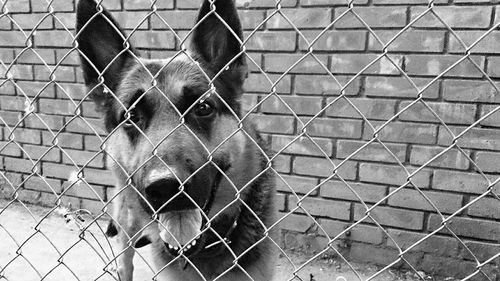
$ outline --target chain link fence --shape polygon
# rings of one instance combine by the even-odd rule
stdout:
[[[498,7],[488,1],[312,1],[237,1],[243,28],[239,51],[214,73],[206,73],[190,50],[189,40],[203,23],[215,19],[227,29],[232,26],[215,1],[209,1],[207,13],[195,24],[201,1],[95,1],[97,17],[110,13],[124,30],[123,51],[109,62],[110,66],[126,53],[146,72],[149,86],[136,100],[156,91],[172,105],[158,77],[140,57],[163,58],[161,69],[169,69],[178,57],[198,66],[207,79],[207,90],[178,114],[171,131],[156,140],[138,124],[134,111],[139,101],[127,106],[119,92],[105,82],[106,74],[97,74],[98,82],[86,89],[77,57],[86,56],[78,39],[82,35],[74,30],[76,4],[71,1],[28,1],[0,0],[0,54],[1,194],[4,199],[0,213],[0,280],[119,280],[116,263],[137,241],[138,232],[163,222],[158,212],[145,216],[149,220],[127,236],[127,251],[105,236],[107,219],[117,224],[118,232],[132,229],[113,210],[111,205],[130,204],[119,198],[130,196],[147,202],[133,179],[156,161],[162,162],[180,183],[175,197],[185,195],[205,216],[204,233],[213,232],[225,249],[231,249],[230,240],[210,225],[237,206],[259,220],[262,209],[253,209],[245,199],[253,181],[268,173],[276,178],[278,216],[270,223],[260,222],[262,237],[235,255],[232,264],[219,276],[205,276],[197,269],[200,280],[222,280],[230,270],[246,271],[240,261],[246,253],[262,244],[275,248],[279,266],[274,280],[382,280],[397,269],[408,274],[396,274],[395,279],[414,278],[420,280],[451,277],[463,280],[499,280],[500,199],[499,195],[500,155],[498,63]],[[252,120],[274,152],[266,154],[266,148],[256,148],[265,165],[248,182],[234,182],[214,159],[226,145],[237,146],[242,138],[256,147],[261,144],[243,124]],[[187,114],[201,102],[215,96],[235,122],[217,144],[207,144],[189,124]],[[229,181],[234,193],[217,215],[209,214],[184,187],[192,178],[211,167]],[[205,162],[188,175],[179,177],[161,156],[160,148],[181,130],[202,147]],[[241,96],[241,115],[215,82],[241,58],[246,58],[249,72],[245,87],[249,92]],[[117,147],[133,154],[118,137],[127,125],[138,129],[138,137],[153,148],[132,171],[118,156]],[[160,279],[162,271],[178,261],[196,268],[182,242],[179,256],[157,269],[144,249],[133,249],[142,279]],[[101,113],[94,108],[92,90],[101,89],[123,107],[125,118],[106,131]],[[366,263],[378,265],[371,271],[359,266]],[[90,57],[86,57],[95,70],[101,70]],[[106,168],[114,166],[122,180]],[[273,231],[279,231],[279,237],[270,236]],[[62,224],[75,231],[67,233]],[[244,278],[255,280],[248,272]],[[229,36],[240,35],[234,29]]]

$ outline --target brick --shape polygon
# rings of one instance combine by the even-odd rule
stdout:
[[[121,2],[120,0],[103,0],[102,2],[104,7],[108,9],[109,10],[120,10],[122,9]]]
[[[459,248],[459,244],[457,240],[453,238],[433,235],[428,237],[424,239],[425,236],[429,234],[425,233],[417,233],[406,231],[389,229],[388,234],[393,239],[387,239],[387,245],[392,248],[397,248],[397,246],[405,250],[411,247],[410,251],[415,252],[423,252],[439,256],[456,256]],[[416,243],[423,239],[424,240],[417,244]]]
[[[472,128],[469,130],[458,139],[457,144],[462,148],[472,148],[479,149],[496,150],[500,150],[500,131],[493,129]],[[452,145],[453,138],[447,129],[441,126],[440,125],[439,131],[439,135],[438,144],[443,145]],[[461,133],[467,128],[463,127],[449,127],[454,135],[456,136]]]
[[[61,0],[55,0],[51,2],[49,7],[49,4],[43,1],[33,1],[31,2],[32,8],[33,11],[40,12],[47,12],[50,8],[54,10],[55,11],[63,11],[70,12],[74,11],[74,5],[73,1]]]
[[[371,217],[373,217],[379,224],[383,225],[415,230],[421,230],[423,226],[424,214],[423,212],[414,211],[399,209],[388,207],[382,207],[378,206],[370,212]],[[354,220],[358,221],[362,219],[365,215],[366,211],[365,207],[359,204],[356,204],[354,210]],[[368,222],[372,221],[369,217],[363,221]]]
[[[473,173],[453,171],[441,170],[434,170],[433,181],[432,189],[445,190],[459,192],[481,194],[487,191],[488,183],[483,177],[482,175]]]
[[[172,32],[164,31],[147,31],[139,30],[133,34],[131,38],[132,40],[132,45],[136,48],[159,49],[175,49],[175,38]]]
[[[349,223],[345,223],[345,222],[321,219],[320,223],[322,227],[326,232],[327,235],[332,239],[342,233],[342,235],[338,238],[349,240],[367,243],[373,244],[377,245],[382,243],[384,234],[380,228],[366,225],[359,224],[352,228],[345,230],[349,227]]]
[[[500,69],[497,67],[500,63],[500,57],[490,57],[488,58],[487,69],[487,74],[491,77],[496,77],[496,78],[500,77]],[[484,83],[490,82],[488,81],[481,81]]]
[[[74,101],[68,100],[46,99],[39,99],[39,108],[40,112],[42,112],[46,114],[54,114],[61,115],[74,116],[77,111],[76,103]]]
[[[14,95],[15,93],[15,89],[14,82],[8,81],[1,79],[0,80],[0,95]],[[1,61],[1,57],[0,59]]]
[[[323,6],[321,5],[330,6],[338,6],[336,5],[342,6],[346,6],[347,2],[344,0],[302,0],[300,5],[307,6]],[[369,0],[352,0],[353,4],[357,5],[362,4],[367,4]]]
[[[484,115],[488,114],[493,111],[496,110],[495,112],[490,115],[480,123],[481,125],[486,126],[496,127],[500,127],[500,110],[499,106],[487,105],[483,105],[481,108],[481,117],[486,116]]]
[[[500,166],[499,162],[500,158],[500,153],[487,152],[483,152],[479,151],[481,152],[477,152],[475,161],[476,163],[483,172],[487,172],[500,173]]]
[[[73,47],[73,42],[72,34],[67,31],[63,30],[57,31],[45,31],[37,31],[34,42],[37,47]]]
[[[349,77],[343,76],[335,76],[337,81],[330,76],[324,75],[295,75],[295,88],[296,94],[319,95],[337,95],[337,96],[341,94],[342,87],[346,85],[349,81]],[[346,95],[357,95],[360,89],[360,78],[354,80],[348,85],[344,89]]]
[[[275,87],[276,93],[283,94],[289,94],[291,91],[291,78],[289,75],[284,77],[277,82],[280,77],[280,75],[259,74],[255,73],[250,73],[248,77],[245,81],[245,85],[244,87],[247,92],[258,92],[271,93],[273,89],[273,84],[276,83]]]
[[[444,81],[443,86],[443,98],[448,101],[480,102],[491,103],[500,103],[500,96],[492,85],[487,81],[471,81],[457,80],[448,80]]]
[[[277,155],[274,160],[273,162],[273,166],[276,171],[280,173],[290,173],[291,169],[291,156],[285,155]]]
[[[316,115],[322,108],[322,99],[317,97],[286,96],[280,96],[279,98],[275,95],[273,95],[268,98],[262,101],[261,106],[261,111],[264,113],[273,113],[291,115],[294,113],[297,115]]]
[[[14,142],[8,142],[0,141],[0,155],[3,156],[7,156],[20,157],[21,155],[21,150],[18,145]]]
[[[300,208],[296,209],[298,202],[296,196],[290,196],[288,205],[290,212],[292,209],[296,213],[302,213],[306,212],[314,216],[328,217],[330,218],[348,220],[350,215],[350,203],[314,198],[305,198],[300,204]]]
[[[332,145],[331,140],[327,139],[311,138],[304,137],[300,137],[295,140],[296,136],[286,136],[272,135],[272,147],[271,145],[272,150],[277,152],[281,150],[286,147],[286,149],[282,151],[282,153],[299,154],[303,155],[320,156],[325,156],[323,155],[332,156]]]
[[[347,200],[356,202],[360,202],[360,198],[364,202],[376,203],[382,199],[386,195],[386,191],[387,187],[382,185],[360,183],[358,182],[346,182],[349,184],[350,188],[343,182],[339,181],[330,180],[320,185],[320,195],[327,198]],[[352,189],[356,192],[358,196],[356,196]]]
[[[327,31],[322,34],[312,45],[313,50],[322,51],[363,51],[365,48],[367,31],[351,30],[348,31],[344,30],[335,30],[333,31]],[[299,36],[299,46],[301,50],[308,50],[310,45],[313,41],[320,33],[320,31],[305,31],[301,33],[306,38],[308,42],[305,41],[302,36]]]
[[[358,160],[362,160],[382,162],[397,163],[397,160],[404,162],[406,158],[406,145],[402,144],[393,144],[383,143],[390,151],[389,153],[385,147],[380,144],[376,142],[372,142],[361,150],[357,154],[353,155],[351,159]],[[357,150],[367,143],[363,141],[338,140],[337,145],[337,152],[336,157],[340,159],[344,159],[351,155]],[[396,159],[391,155],[391,153],[395,155]]]
[[[100,147],[102,143],[101,139],[98,137],[97,136],[85,135],[84,138],[84,142],[85,146],[84,150],[87,151],[100,151],[101,149]]]
[[[68,149],[64,149],[64,153],[62,153],[63,163],[70,164],[75,164],[81,167],[85,165],[85,167],[89,167],[104,168],[104,157],[103,153],[98,153],[79,150]]]
[[[122,12],[114,12],[112,15],[123,29],[149,29],[149,19],[143,20],[146,18],[152,19],[157,19],[157,17],[149,16],[148,18],[148,12],[136,11],[132,12],[128,11]],[[159,14],[163,13],[160,10]]]
[[[492,8],[488,6],[437,6],[433,8],[433,12],[447,24],[452,28],[486,28],[490,25],[490,21],[492,12]],[[436,17],[431,11],[414,23],[414,27],[435,27],[446,28],[437,17]],[[410,7],[411,17],[411,21],[428,9],[426,7]]]
[[[91,186],[83,182],[79,182],[72,184],[66,181],[63,185],[63,193],[68,196],[72,196],[80,198],[90,199],[97,200],[105,200],[105,189],[101,186],[97,186],[93,185]]]
[[[12,16],[13,20],[17,23],[16,29],[20,28],[24,30],[30,31],[36,28],[36,30],[52,29],[53,27],[52,17],[50,16],[46,17],[46,14],[41,14],[32,13],[28,14],[16,14]]]
[[[372,28],[385,27],[389,26],[392,27],[404,27],[406,24],[406,7],[354,7],[353,12],[357,14],[366,24]],[[349,12],[342,17],[334,26],[337,28],[366,28],[364,24],[351,12]],[[337,8],[335,11],[335,18],[339,17],[347,9],[343,8]]]
[[[71,119],[71,117],[67,117],[66,122],[67,126],[66,127],[66,131],[69,132],[80,133],[106,135],[105,131],[103,121],[99,119],[88,118],[84,118],[85,122],[82,118]]]
[[[338,138],[351,139],[360,138],[361,136],[362,123],[361,120],[336,119],[324,118],[315,118],[305,129],[306,133],[311,136],[326,137],[333,137]],[[302,125],[298,125],[298,130],[302,132]]]
[[[80,64],[80,60],[78,52],[76,50],[70,51],[72,50],[62,49],[56,49],[56,61],[61,63],[62,65],[66,65],[79,66]]]
[[[0,30],[11,30],[12,28],[12,24],[11,20],[7,17],[4,17],[0,18]]]
[[[423,191],[424,196],[418,190],[403,188],[396,193],[390,196],[388,200],[389,205],[398,207],[435,212],[437,210],[425,199],[424,195],[436,206],[440,212],[451,214],[461,208],[462,199],[461,195],[443,193],[441,192]],[[392,192],[396,189],[391,188],[390,192]]]
[[[60,99],[71,99],[77,101],[82,99],[87,96],[88,92],[88,90],[86,86],[82,84],[70,83],[58,83],[56,90],[57,90],[57,97]]]
[[[35,163],[37,162],[25,159],[15,158],[5,157],[4,160],[5,170],[8,171],[18,172],[31,174],[32,173],[36,172],[40,172],[40,163]]]
[[[382,141],[399,142],[407,143],[424,144],[432,144],[436,143],[437,133],[437,126],[428,124],[406,123],[393,122],[390,123],[378,132],[378,139]],[[371,139],[374,133],[371,129],[365,128],[363,136],[364,139]],[[373,122],[373,125],[377,128],[381,123],[377,122]]]
[[[61,189],[61,184],[59,180],[56,180],[44,178],[43,179],[39,176],[33,176],[26,180],[24,184],[24,188],[31,190],[46,192],[54,194],[56,194],[60,193]]]
[[[294,28],[290,24],[281,14],[285,15],[297,28],[316,28],[325,27],[330,24],[332,16],[332,9],[324,8],[305,8],[303,9],[280,9],[281,13],[276,13],[268,21],[267,25],[269,29],[290,29]],[[266,16],[270,16],[272,12],[270,10]]]
[[[250,33],[245,33],[244,37],[247,41],[244,46],[249,50],[256,51],[294,51],[296,47],[296,32],[268,31],[263,31],[261,32],[255,32],[249,37]]]
[[[54,134],[47,132],[43,131],[42,134],[43,144],[51,146],[51,145],[56,144],[63,148],[83,149],[83,136],[78,134],[67,133],[63,132],[58,134],[54,133]]]
[[[11,67],[10,71],[6,74],[7,76],[12,75],[13,79],[28,80],[33,80],[34,76],[33,66],[29,65],[22,65],[16,64]]]
[[[75,68],[70,66],[57,66],[54,71],[53,67],[48,68],[45,66],[39,65],[35,65],[34,68],[35,76],[35,80],[46,81],[51,80],[51,75],[53,80],[65,82],[75,82]]]
[[[349,98],[349,101],[368,119],[372,119],[387,120],[392,117],[395,113],[396,101],[392,100],[381,100],[365,98]],[[326,115],[332,117],[344,117],[357,118],[361,119],[362,117],[349,102],[345,99],[339,99],[329,106],[326,111]],[[335,100],[334,98],[327,98],[327,104],[329,104]]]
[[[68,165],[51,163],[45,162],[42,167],[43,167],[43,172],[45,176],[57,178],[64,180],[67,180],[74,177],[76,179],[78,171],[77,167],[73,165]],[[114,185],[115,181],[114,175],[111,171],[105,170],[100,170],[89,168],[83,169],[84,177],[83,177],[89,184],[110,185]]]
[[[16,83],[18,87],[17,88],[18,93],[24,96],[25,95],[29,97],[33,97],[37,96],[40,97],[51,98],[55,97],[55,89],[54,84],[45,82],[31,81],[17,81]]]
[[[317,185],[317,179],[315,178],[295,176],[285,175],[281,175],[282,179],[277,176],[276,183],[276,187],[278,191],[285,192],[294,192],[300,194],[305,194],[309,192],[314,189]],[[317,189],[310,194],[316,196],[318,188]]]
[[[393,52],[442,52],[444,49],[445,32],[441,31],[419,30],[410,29],[402,33],[387,46],[387,50]],[[368,50],[383,51],[383,44],[386,44],[398,34],[399,30],[388,30],[386,31],[377,31],[376,34],[378,38],[382,41],[382,45],[370,32]]]
[[[19,112],[4,111],[0,111],[0,117],[2,118],[2,122],[1,120],[0,123],[2,126],[3,128],[4,123],[10,126],[14,126],[17,125],[22,117],[21,113]],[[10,130],[6,130],[5,132],[6,137],[9,133],[10,135]],[[2,134],[0,131],[0,136],[2,136]]]
[[[152,2],[149,0],[130,0],[124,2],[124,8],[127,10],[144,10],[151,11],[152,9]],[[173,7],[173,0],[164,0],[162,1],[156,1],[155,5],[157,9],[172,9]]]
[[[116,183],[114,173],[108,170],[95,169],[91,168],[86,168],[84,169],[85,177],[86,181],[90,184],[94,184],[110,186],[114,186]]]
[[[15,52],[18,57],[16,61],[17,63],[30,64],[45,64],[43,63],[51,64],[55,64],[55,58],[54,51],[49,49],[26,49],[28,50],[18,51]]]
[[[33,145],[24,144],[23,147],[24,153],[25,151],[24,156],[26,159],[30,158],[34,160],[36,160],[40,159],[44,161],[57,162],[59,162],[61,158],[60,154],[60,150],[56,147],[52,148],[53,147],[48,147],[36,145],[37,146]]]
[[[282,73],[286,72],[291,73],[323,74],[326,73],[327,65],[327,57],[324,55],[315,55],[315,57],[308,55],[304,56],[303,54],[265,54],[264,56],[265,70],[271,72],[278,72]],[[293,68],[289,68],[293,66]],[[314,59],[317,58],[318,60]]]
[[[258,131],[265,133],[275,133],[288,134],[292,134],[294,130],[294,118],[289,116],[264,115],[258,114],[252,114],[251,120],[252,119],[254,124],[256,124]]]
[[[251,72],[261,72],[261,70],[263,66],[262,58],[262,54],[259,52],[260,53],[256,53],[249,51],[247,52],[246,53],[246,61],[247,59],[248,70]]]
[[[362,163],[360,166],[360,181],[384,184],[388,184],[398,186],[405,184],[407,181],[408,175],[404,169],[400,166],[386,165],[379,164]],[[420,188],[424,188],[429,186],[430,181],[431,171],[425,169],[421,170],[411,178],[411,182]],[[407,167],[410,174],[415,169]],[[413,185],[408,185],[406,186],[410,187]]]
[[[10,13],[16,13],[29,12],[30,10],[30,0],[20,0],[16,1],[8,1],[4,9],[4,13],[6,10]]]
[[[26,107],[26,103],[32,102],[21,96],[12,96],[14,97],[8,96],[3,96],[0,101],[0,109],[4,110],[13,111],[19,111],[23,112]]]
[[[500,219],[500,212],[494,210],[499,210],[500,206],[500,202],[498,199],[494,198],[487,197],[483,197],[468,207],[468,214],[472,216],[493,219]],[[473,197],[475,198],[471,198],[471,201],[477,198]]]
[[[430,167],[450,168],[464,170],[468,169],[470,164],[468,158],[461,152],[457,149],[451,149],[446,152],[427,165]],[[416,165],[422,165],[429,161],[429,160],[445,150],[445,148],[432,147],[422,146],[416,146],[412,146],[411,154],[410,163]],[[466,150],[464,152],[470,157],[470,152]]]
[[[429,0],[399,0],[396,2],[395,2],[392,0],[373,0],[373,4],[376,5],[405,5],[412,4],[410,5],[423,4],[421,5],[430,3],[427,1]],[[435,0],[434,3],[440,3],[438,4],[448,3],[447,0]]]
[[[13,132],[14,140],[19,143],[41,144],[41,134],[40,136],[41,131],[37,130],[21,128],[16,128]]]
[[[29,128],[38,129],[42,129],[44,130],[49,129],[55,131],[59,131],[63,126],[63,121],[64,121],[62,116],[52,115],[48,115],[37,113],[36,115],[34,114],[28,115],[30,116],[25,116],[24,123],[25,121],[25,127]]]
[[[198,11],[191,11],[184,10],[180,11],[160,11],[150,18],[151,24],[152,29],[169,29],[167,25],[163,21],[169,24],[171,28],[176,29],[191,29],[194,25],[196,21]],[[164,20],[161,20],[158,16],[159,16]]]
[[[457,236],[476,238],[494,241],[496,241],[500,234],[500,222],[466,218],[459,217],[455,217],[450,220],[447,223],[448,228],[452,230]],[[428,226],[430,230],[435,230],[440,227],[442,221],[440,217],[435,214],[431,214],[429,218]],[[441,232],[448,232],[445,227]]]
[[[248,112],[257,113],[257,111],[258,107],[256,107],[258,103],[258,96],[253,94],[243,94],[240,101],[241,101],[241,111],[244,117]]]
[[[19,186],[22,181],[22,177],[21,174],[17,173],[12,173],[3,171],[0,175],[0,196],[3,198],[11,199],[15,189]]]
[[[376,54],[371,54],[364,53],[360,54],[338,54],[332,55],[331,59],[332,61],[330,69],[334,74],[356,74],[360,72],[374,61],[377,61],[361,73],[367,74],[384,74],[388,75],[393,74],[399,74],[400,72],[394,64],[395,64],[401,68],[403,59],[401,55],[388,55],[391,60],[384,56],[379,59],[380,55]]]
[[[274,2],[270,2],[266,0],[236,0],[236,3],[237,7],[242,8],[240,7],[249,8],[271,8],[276,7],[276,3]],[[280,3],[282,7],[292,7],[296,6],[297,2],[297,0],[284,0],[280,2]],[[199,8],[200,5],[199,2],[195,2],[199,4],[193,8]],[[188,2],[194,2],[191,0],[189,1],[185,1]],[[177,3],[178,7],[181,3]]]
[[[238,12],[241,24],[243,30],[250,30],[252,31],[256,29],[262,30],[264,28],[265,24],[265,22],[262,26],[261,23],[263,23],[265,19],[265,13],[264,11],[256,10],[239,10]]]
[[[329,177],[333,175],[334,167],[331,162],[337,165],[341,162],[337,161],[334,161],[323,158],[318,158],[297,156],[294,160],[293,165],[293,171],[295,174],[302,175],[324,177]],[[351,180],[355,179],[357,170],[356,164],[355,162],[347,161],[342,166],[338,168],[337,172],[337,176],[333,177],[335,178],[339,176],[346,180]]]
[[[423,75],[436,76],[442,73],[457,62],[461,60],[464,57],[457,55],[412,55],[406,55],[406,66],[407,72],[411,75]],[[484,57],[472,56],[462,61],[443,75],[445,77],[480,77],[483,75],[480,71],[469,59],[473,60],[482,70],[484,67]]]
[[[466,250],[462,245],[461,250],[462,250],[458,257],[466,259],[473,260],[478,259],[481,263],[491,258],[500,252],[500,245],[497,243],[489,243],[470,241],[463,241],[467,247],[474,255],[474,257],[472,257],[468,250]]]
[[[500,52],[496,47],[496,43],[500,40],[500,32],[493,31],[485,37],[472,48],[469,50],[473,53],[478,53],[499,54]],[[468,48],[471,45],[478,39],[485,34],[485,31],[456,31],[457,36],[465,43]],[[450,34],[449,41],[449,51],[453,53],[465,53],[465,48],[456,38],[456,37]]]
[[[476,105],[468,104],[427,102],[426,102],[421,102],[414,104],[403,112],[398,118],[402,120],[435,123],[441,123],[426,106],[430,107],[439,117],[442,121],[448,124],[471,124],[475,121]],[[399,112],[406,107],[412,102],[406,101],[402,101],[399,106]]]

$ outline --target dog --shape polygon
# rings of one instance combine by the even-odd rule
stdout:
[[[244,53],[241,48],[242,28],[233,0],[203,1],[187,48],[172,57],[159,60],[141,58],[110,13],[96,0],[80,0],[77,5],[76,40],[85,82],[97,111],[102,113],[105,127],[109,135],[103,145],[117,180],[116,193],[110,200],[114,206],[107,232],[107,236],[116,236],[119,246],[117,258],[119,280],[133,280],[133,260],[135,249],[150,244],[157,280],[191,281],[196,280],[272,280],[275,256],[276,228],[272,226],[275,221],[275,186],[271,163],[265,142],[248,118],[242,120],[241,99],[244,81],[248,71]]]

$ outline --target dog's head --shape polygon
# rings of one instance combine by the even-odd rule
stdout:
[[[203,1],[188,49],[169,58],[155,60],[140,58],[136,51],[109,12],[92,0],[80,0],[77,11],[77,39],[85,81],[98,110],[103,113],[107,130],[111,134],[105,143],[109,159],[120,179],[120,187],[135,188],[146,211],[159,216],[160,236],[168,247],[186,246],[186,243],[198,245],[190,248],[194,251],[204,241],[193,239],[199,238],[203,223],[214,214],[220,212],[220,218],[230,219],[239,207],[238,196],[245,196],[240,190],[260,171],[243,163],[258,162],[255,141],[250,141],[252,133],[243,132],[243,123],[239,121],[242,86],[247,74],[245,55],[241,47],[242,30],[233,0]]]

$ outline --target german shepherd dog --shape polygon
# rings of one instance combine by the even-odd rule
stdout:
[[[117,259],[119,280],[132,280],[134,248],[151,244],[156,280],[188,281],[201,280],[272,280],[274,255],[273,246],[276,230],[268,228],[274,223],[274,182],[263,140],[250,122],[241,119],[241,98],[244,80],[247,76],[247,64],[241,46],[242,33],[240,21],[233,0],[203,1],[187,50],[173,57],[159,60],[140,58],[110,13],[94,0],[80,0],[77,7],[76,36],[85,82],[98,111],[102,112],[106,129],[109,133],[104,145],[117,180],[115,196],[110,199],[114,206],[111,222],[107,231],[108,236],[116,236],[120,247]]]

